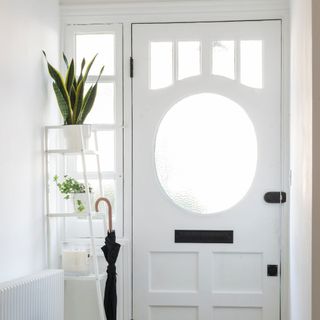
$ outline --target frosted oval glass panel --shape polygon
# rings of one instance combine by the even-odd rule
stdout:
[[[76,35],[76,66],[77,74],[80,74],[81,66],[81,62],[84,57],[88,63],[96,54],[98,54],[90,70],[90,75],[98,75],[102,66],[105,66],[104,70],[103,75],[115,75],[115,38],[114,34],[87,34],[83,35]]]
[[[173,84],[173,44],[170,40],[169,42],[151,42],[150,45],[150,89],[159,89],[167,87]]]
[[[263,57],[262,50],[263,48],[261,40],[246,40],[240,42],[240,73],[241,83],[245,85],[253,88],[262,89],[263,85]]]
[[[233,80],[235,79],[235,53],[234,55],[235,48],[234,41],[214,41],[212,49],[212,74],[222,76],[229,78]]]
[[[179,41],[178,44],[178,81],[189,77],[196,76],[200,74],[200,50],[201,46],[200,41]]]
[[[156,138],[155,155],[155,162],[157,174],[161,185],[170,198],[179,206],[189,211],[205,214],[213,213],[225,210],[233,206],[243,198],[251,186],[255,174],[257,161],[257,141],[254,126],[243,108],[233,101],[225,97],[209,93],[203,93],[188,97],[180,101],[169,110],[160,124]]]

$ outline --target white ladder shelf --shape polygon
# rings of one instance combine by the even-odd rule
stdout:
[[[63,127],[59,126],[49,126],[45,128],[45,138],[46,180],[46,201],[47,219],[56,218],[80,217],[88,220],[89,232],[89,236],[88,238],[90,242],[92,258],[93,262],[94,274],[86,275],[65,275],[65,280],[88,281],[95,281],[97,298],[99,313],[99,320],[106,320],[102,294],[101,281],[106,279],[106,273],[99,273],[99,267],[97,250],[96,239],[93,226],[93,217],[101,217],[103,221],[105,235],[107,235],[106,214],[98,213],[93,210],[90,197],[87,166],[86,159],[86,155],[95,155],[97,164],[97,172],[99,183],[99,188],[100,196],[103,196],[102,176],[98,146],[97,135],[97,131],[93,130],[95,150],[86,150],[84,140],[83,128],[80,128],[81,150],[53,149],[48,148],[49,144],[48,139],[50,129],[63,130]],[[49,180],[50,178],[48,169],[49,163],[49,154],[55,154],[64,156],[80,156],[81,158],[86,197],[88,208],[87,212],[83,213],[50,213],[49,194]],[[49,243],[50,239],[50,221],[47,222],[48,242],[48,252],[50,252],[50,247]]]

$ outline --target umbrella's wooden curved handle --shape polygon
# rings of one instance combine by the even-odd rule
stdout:
[[[97,199],[95,203],[95,211],[98,212],[99,212],[99,204],[101,201],[106,202],[108,209],[108,222],[109,232],[113,231],[112,230],[112,207],[110,201],[105,197],[101,197]]]

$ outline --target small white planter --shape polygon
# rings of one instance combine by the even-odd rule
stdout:
[[[91,134],[91,125],[66,125],[62,127],[63,133],[66,143],[66,148],[71,151],[78,151],[83,150],[81,149],[87,150],[89,145],[89,141]],[[83,145],[82,147],[81,131],[82,129],[83,139]]]
[[[88,213],[89,211],[89,207],[87,199],[87,194],[85,193],[74,193],[73,195],[72,193],[72,198],[74,207],[74,211],[77,213]],[[92,193],[90,193],[90,198],[91,208],[94,209],[93,204],[94,206],[94,198]]]

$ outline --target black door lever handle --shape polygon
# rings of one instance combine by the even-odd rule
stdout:
[[[284,192],[267,192],[264,196],[264,198],[265,202],[270,203],[285,203],[286,201],[286,193]]]

